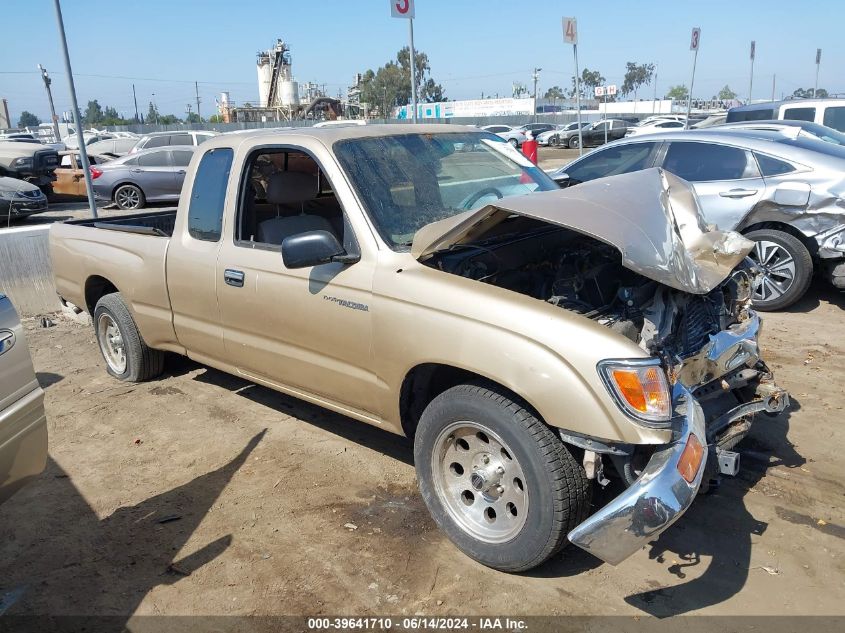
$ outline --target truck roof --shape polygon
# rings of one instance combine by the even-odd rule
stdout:
[[[239,131],[236,135],[222,134],[214,137],[203,143],[203,147],[231,146],[249,140],[259,138],[264,141],[277,136],[280,140],[300,137],[307,137],[321,139],[327,146],[339,140],[354,138],[362,138],[386,136],[415,133],[440,133],[481,132],[478,128],[471,126],[447,124],[377,124],[341,126],[286,128],[264,128],[248,131]]]

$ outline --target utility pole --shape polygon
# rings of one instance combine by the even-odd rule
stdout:
[[[38,64],[38,68],[41,73],[42,77],[48,97],[54,134],[56,143],[60,142],[61,138],[58,125],[58,120],[55,111],[54,103],[51,91],[51,80],[45,68],[40,64]]]
[[[200,98],[198,92],[198,83],[199,82],[195,81],[195,87],[196,105],[196,109],[198,117],[199,123],[202,123],[202,120],[200,110]]]
[[[756,42],[752,40],[751,42],[750,55],[751,66],[750,71],[749,89],[748,98],[747,104],[750,104],[752,98],[753,78],[754,64],[756,49]]]
[[[154,116],[155,125],[158,125],[158,113],[157,106],[155,102],[155,93],[151,93],[152,97],[152,101]]]
[[[78,142],[78,149],[81,159],[90,211],[93,218],[97,219],[97,208],[94,198],[92,181],[89,162],[83,134],[81,116],[79,110],[71,65],[60,4],[60,0],[54,0],[54,4],[58,28],[60,36],[64,58],[65,67],[69,85],[74,120]]]
[[[133,93],[133,97],[135,112],[135,123],[137,124],[141,122],[138,111],[136,92],[134,82],[132,85]]]
[[[186,123],[190,124],[191,122],[191,114],[192,106],[189,102],[185,107],[186,115]]]
[[[687,114],[684,129],[689,129],[689,122],[691,111],[692,94],[697,60],[697,55],[700,44],[700,36],[701,30],[697,26],[692,29],[690,49],[694,51],[694,59],[687,106]]]
[[[539,74],[542,70],[542,68],[537,68],[535,67],[532,74],[534,85],[533,95],[534,101],[534,122],[538,121],[537,120],[537,98],[538,84]]]

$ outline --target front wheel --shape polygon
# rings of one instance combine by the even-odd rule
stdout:
[[[436,397],[423,412],[415,437],[414,456],[420,491],[434,520],[460,550],[472,558],[492,568],[512,572],[528,570],[544,562],[565,545],[567,533],[587,517],[591,494],[590,484],[583,469],[556,434],[523,405],[493,386],[481,384],[463,384],[450,389]]]
[[[97,302],[93,316],[94,326],[98,344],[109,374],[120,380],[130,382],[139,382],[155,377],[163,371],[164,355],[160,350],[150,348],[144,340],[129,310],[120,293],[113,293],[104,296]]]
[[[793,235],[776,229],[761,229],[747,233],[746,237],[755,242],[755,246],[749,255],[759,267],[761,272],[753,288],[752,303],[755,309],[762,311],[771,311],[783,309],[797,302],[806,292],[812,280],[813,268],[812,258],[806,246]]]
[[[568,142],[568,147],[571,149],[578,149],[580,146],[580,141],[578,136],[573,136]]]
[[[508,142],[512,147],[516,148],[518,147],[518,143],[517,139],[513,138],[512,138],[508,140]]]
[[[145,198],[141,189],[135,185],[129,184],[124,184],[116,189],[113,197],[115,202],[120,209],[127,210],[136,210],[145,207]]]

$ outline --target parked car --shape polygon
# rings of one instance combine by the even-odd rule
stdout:
[[[554,124],[546,123],[531,123],[515,128],[521,131],[526,135],[530,131],[535,140],[541,134],[557,128]]]
[[[568,541],[615,565],[654,540],[692,504],[702,480],[737,471],[735,445],[748,430],[753,411],[782,412],[790,397],[774,383],[756,342],[761,320],[747,304],[753,277],[745,257],[754,244],[733,232],[709,231],[700,218],[690,184],[656,168],[563,190],[494,134],[456,125],[398,124],[222,135],[200,146],[192,160],[177,211],[51,224],[49,238],[56,288],[63,299],[89,312],[108,374],[133,383],[162,373],[165,350],[184,354],[215,367],[412,439],[419,487],[433,518],[458,548],[484,564],[510,572],[541,565]],[[622,493],[590,517],[592,487],[609,476],[621,481]]]
[[[626,132],[629,128],[625,121],[618,119],[607,119],[594,122],[587,127],[583,129],[579,138],[577,131],[569,136],[567,140],[567,147],[574,149],[579,147],[579,142],[583,139],[584,147],[592,147],[604,144],[607,139],[607,143],[624,137]]]
[[[659,121],[679,121],[683,123],[687,120],[686,115],[664,114],[658,115],[651,115],[640,121],[638,121],[633,125],[643,126],[650,125]]]
[[[726,119],[726,123],[731,123],[761,120],[799,120],[813,122],[835,129],[841,132],[845,132],[845,99],[832,99],[798,99],[741,106],[729,109]]]
[[[115,158],[127,155],[136,144],[138,139],[131,137],[120,137],[118,138],[101,140],[85,146],[90,155],[109,156]]]
[[[482,130],[493,133],[502,138],[515,147],[520,147],[526,139],[525,135],[521,130],[505,125],[489,125],[481,128]]]
[[[577,135],[578,124],[576,121],[568,124],[556,125],[554,129],[539,134],[536,138],[539,145],[546,146],[552,146],[565,145],[568,133],[574,131]],[[585,128],[589,126],[590,122],[582,122],[581,127]]]
[[[55,179],[54,171],[58,165],[58,154],[56,150],[37,143],[20,142],[9,140],[0,142],[0,176],[5,176],[20,179],[40,187],[44,192],[49,194],[51,184]]]
[[[719,228],[739,231],[757,243],[751,256],[763,270],[754,289],[754,306],[761,310],[778,310],[790,306],[804,295],[815,270],[821,271],[837,288],[845,288],[845,148],[810,138],[767,131],[722,131],[718,128],[671,132],[627,139],[593,152],[554,172],[551,176],[564,187],[599,178],[659,166],[693,183],[706,220]]]
[[[43,393],[35,374],[24,331],[14,307],[7,296],[0,292],[0,503],[5,501],[30,480],[42,472],[46,464],[47,454],[47,427]]]
[[[110,133],[92,133],[86,131],[82,133],[86,148],[87,147],[93,144],[104,140],[108,140],[116,138],[114,134]],[[62,143],[64,144],[66,149],[70,150],[79,148],[78,136],[74,133],[62,139]]]
[[[130,154],[138,152],[144,149],[176,145],[198,145],[212,138],[219,133],[211,131],[197,131],[187,130],[180,132],[161,132],[148,134],[139,138],[134,146],[129,152]]]
[[[125,210],[140,209],[150,202],[171,202],[179,200],[185,174],[195,148],[191,146],[169,146],[145,150],[103,163],[91,168],[92,181],[95,197],[102,201],[113,202],[120,208]]]
[[[664,131],[672,129],[685,129],[685,122],[676,120],[664,120],[658,119],[650,122],[628,128],[624,136],[628,137],[647,134]]]
[[[80,156],[77,150],[68,150],[59,153],[60,157],[59,167],[55,171],[56,179],[52,186],[54,194],[78,196],[87,196],[86,185]],[[114,160],[110,157],[105,157],[89,154],[88,157],[90,165],[99,165]]]
[[[690,124],[690,129],[703,129],[724,124],[726,121],[727,113],[718,113],[709,116],[703,119]]]
[[[774,120],[770,121],[757,121],[725,124],[719,126],[718,131],[747,130],[768,131],[807,137],[839,145],[845,146],[845,133],[826,126],[811,122],[794,120]]]
[[[48,207],[47,199],[40,188],[25,181],[7,177],[0,177],[0,222],[4,226],[13,218],[23,217],[47,211]]]

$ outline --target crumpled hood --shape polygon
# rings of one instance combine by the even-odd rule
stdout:
[[[505,198],[483,208],[467,212],[424,226],[415,234],[411,252],[418,259],[437,251],[481,238],[485,232],[512,214],[534,218],[571,229],[612,245],[621,252],[623,266],[646,277],[676,289],[696,294],[708,293],[722,282],[753,248],[753,242],[732,231],[709,230],[703,221],[695,192],[689,183],[659,168],[651,169],[594,180],[565,189]]]
[[[38,187],[28,182],[10,177],[0,177],[0,190],[9,191],[30,191],[37,190]]]

